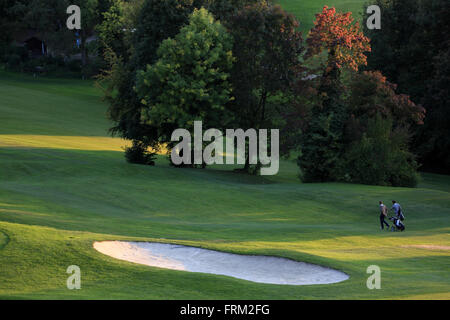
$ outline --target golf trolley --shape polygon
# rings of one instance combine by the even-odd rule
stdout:
[[[397,231],[401,231],[401,232],[405,230],[405,226],[404,225],[399,218],[395,217],[388,218],[393,222],[393,226],[391,226],[391,231],[393,232]]]

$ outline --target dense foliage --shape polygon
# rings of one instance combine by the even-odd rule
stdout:
[[[319,102],[312,110],[312,116],[304,133],[301,138],[301,154],[298,159],[298,163],[302,171],[304,180],[309,182],[334,181],[342,179],[344,167],[343,161],[345,150],[343,138],[345,122],[348,116],[348,112],[343,99],[344,88],[341,79],[342,70],[349,69],[356,73],[360,65],[366,64],[365,52],[370,51],[369,40],[363,35],[358,23],[353,23],[352,13],[339,13],[333,8],[325,6],[322,13],[316,15],[316,20],[307,40],[308,46],[307,57],[318,55],[325,51],[327,56],[326,62],[322,67],[322,76],[319,82],[318,93],[321,98]]]
[[[345,159],[345,178],[353,182],[383,185],[406,186],[410,187],[416,185],[418,181],[416,172],[418,167],[415,157],[409,150],[410,132],[409,127],[422,124],[425,117],[425,109],[411,101],[407,95],[395,93],[396,86],[388,82],[380,72],[363,72],[358,74],[354,74],[348,85],[349,93],[346,103],[349,114],[344,133],[344,142],[346,146]]]
[[[327,50],[328,54],[328,71],[334,68],[341,69],[347,67],[352,69],[358,71],[359,66],[367,64],[366,52],[370,52],[369,40],[362,32],[358,22],[354,22],[351,12],[343,13],[337,12],[335,8],[329,8],[325,6],[320,14],[316,14],[316,19],[314,23],[314,27],[310,32],[307,40],[308,46],[307,56],[319,54],[323,50]]]
[[[418,180],[417,170],[418,166],[414,156],[408,149],[408,132],[401,128],[393,129],[393,122],[391,117],[384,118],[378,113],[375,118],[368,119],[366,128],[361,138],[350,144],[345,156],[347,174],[346,178],[353,182],[367,184],[412,187],[417,186]]]
[[[233,84],[233,92],[235,99],[231,107],[234,117],[234,127],[246,129],[253,128],[272,128],[277,125],[280,111],[283,107],[277,98],[281,95],[289,95],[293,84],[301,68],[301,63],[299,59],[304,50],[302,35],[298,30],[298,23],[292,15],[288,14],[278,5],[271,5],[265,2],[261,2],[245,7],[230,19],[227,24],[234,39],[233,55],[237,58],[232,71],[231,80]],[[249,171],[250,167],[247,160],[244,170]]]
[[[450,11],[448,0],[378,0],[374,2],[382,8],[382,30],[365,30],[366,35],[372,40],[372,52],[368,57],[368,65],[370,70],[381,70],[391,82],[398,84],[399,91],[410,95],[412,100],[423,105],[427,110],[427,116],[423,126],[414,128],[413,148],[418,154],[425,169],[440,172],[450,173],[450,155],[448,151],[450,147],[450,120],[448,98],[448,89],[449,85],[448,76],[449,55],[449,40],[450,26],[448,22]]]
[[[143,121],[159,128],[167,127],[172,129],[165,132],[160,131],[159,142],[164,143],[170,142],[172,131],[178,128],[192,129],[194,121],[201,120],[205,129],[220,127],[228,122],[227,116],[229,116],[225,107],[232,99],[229,75],[233,61],[232,52],[232,39],[225,29],[207,10],[203,8],[199,10],[195,9],[189,20],[189,24],[182,28],[174,38],[169,38],[163,41],[157,52],[158,60],[152,65],[147,65],[147,69],[139,71],[136,87],[139,98],[144,107],[141,109]]]
[[[391,83],[379,72],[358,72],[359,67],[366,65],[366,54],[371,51],[368,38],[363,35],[357,23],[353,25],[350,13],[338,13],[332,8],[325,7],[322,13],[317,15],[315,26],[309,35],[307,57],[321,54],[324,49],[327,54],[326,62],[322,67],[322,75],[312,87],[319,98],[308,100],[309,104],[304,101],[294,108],[295,113],[304,115],[307,119],[300,124],[302,129],[299,135],[300,147],[299,165],[302,171],[304,181],[316,182],[331,181],[347,181],[372,184],[404,186],[414,186],[417,182],[416,171],[418,167],[414,157],[409,151],[409,127],[416,125],[422,125],[425,117],[425,109],[411,101],[409,96],[396,93],[396,85]],[[308,87],[301,83],[297,88],[298,95],[306,96]],[[292,121],[287,123],[292,126]]]

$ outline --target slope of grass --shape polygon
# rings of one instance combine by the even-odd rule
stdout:
[[[276,0],[285,10],[295,15],[300,20],[300,27],[306,37],[307,32],[313,27],[313,22],[315,19],[315,14],[320,13],[325,5],[329,7],[335,7],[339,11],[348,12],[352,12],[355,19],[360,20],[362,16],[363,6],[367,1],[365,0]]]
[[[69,80],[36,79],[19,75],[0,73],[0,124],[0,298],[163,299],[334,299],[450,298],[449,250],[418,247],[413,245],[450,246],[450,177],[435,175],[424,175],[422,184],[416,189],[380,187],[332,183],[322,184],[302,184],[297,180],[297,165],[288,161],[282,161],[280,174],[273,177],[253,177],[232,172],[228,167],[216,167],[200,170],[171,168],[162,155],[154,168],[125,163],[120,147],[125,142],[107,136],[106,106],[100,100],[100,93],[91,87],[92,83]],[[238,253],[276,255],[337,268],[349,274],[350,280],[338,284],[311,286],[283,286],[258,284],[222,276],[166,270],[137,265],[113,259],[97,252],[91,247],[94,241],[115,239],[173,242]],[[377,201],[381,199],[388,201],[396,198],[403,206],[407,216],[405,233],[393,233],[379,230]],[[366,289],[366,268],[373,264],[380,265],[382,272],[382,290]],[[66,268],[71,265],[79,265],[82,273],[82,290],[66,289]]]

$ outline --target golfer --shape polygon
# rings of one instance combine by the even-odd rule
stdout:
[[[383,203],[382,201],[379,201],[380,214],[380,218],[381,230],[384,230],[384,225],[388,226],[387,227],[387,230],[389,230],[389,225],[385,220],[386,217],[387,219],[387,208]]]
[[[403,219],[402,213],[402,209],[399,203],[394,200],[392,200],[393,205],[391,209],[394,210],[395,213],[397,218],[403,220],[402,217]]]

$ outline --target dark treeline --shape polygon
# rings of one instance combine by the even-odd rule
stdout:
[[[425,122],[423,126],[413,128],[412,149],[418,156],[424,170],[450,174],[450,111],[448,102],[450,83],[450,75],[449,71],[450,61],[450,26],[448,22],[450,14],[450,0],[378,0],[374,2],[379,5],[382,10],[382,30],[364,30],[371,40],[372,53],[368,55],[368,68],[372,70],[381,70],[390,81],[397,84],[400,92],[409,94],[414,102],[422,104],[427,110]]]

